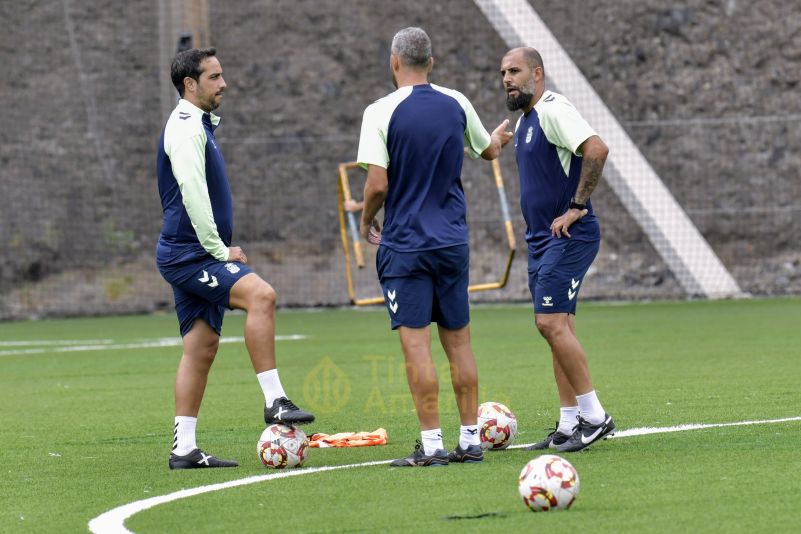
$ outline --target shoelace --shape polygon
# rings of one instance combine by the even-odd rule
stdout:
[[[553,429],[547,428],[543,429],[546,430],[550,430],[550,432],[547,436],[546,439],[549,439],[553,437],[554,435],[558,430],[559,423],[558,420],[555,424],[555,426]]]
[[[422,441],[418,439],[415,444],[415,449],[413,455],[414,456],[424,456],[425,454],[425,450]]]
[[[284,400],[279,400],[279,404],[280,406],[288,408],[292,410],[299,410],[299,407],[292,402],[292,401],[287,398],[282,399]]]

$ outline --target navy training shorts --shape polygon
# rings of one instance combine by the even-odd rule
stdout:
[[[469,325],[469,304],[468,295],[469,273],[469,246],[464,244],[437,249],[415,252],[398,252],[380,245],[376,259],[379,281],[383,291],[393,330],[401,326],[413,328],[423,328],[434,322],[446,329],[455,330]]]
[[[182,338],[190,331],[196,319],[202,319],[220,335],[221,331],[225,308],[230,308],[229,301],[230,290],[237,281],[253,271],[246,265],[238,262],[223,262],[210,258],[159,266],[159,271],[167,282],[171,284],[175,299],[175,306]]]
[[[535,313],[567,313],[575,315],[579,292],[583,279],[597,255],[601,241],[580,241],[562,238],[539,254],[529,253],[528,264],[529,286]]]

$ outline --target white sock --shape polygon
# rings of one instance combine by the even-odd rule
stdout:
[[[574,427],[578,424],[579,406],[565,407],[560,407],[560,419],[558,424],[557,431],[565,435],[572,435]]]
[[[425,454],[430,456],[438,449],[444,449],[442,437],[441,428],[420,431]]]
[[[467,449],[468,446],[473,445],[480,445],[480,439],[478,431],[478,424],[472,425],[460,425],[460,433],[459,444],[462,449]]]
[[[184,456],[193,450],[197,448],[195,433],[197,421],[197,417],[179,416],[175,416],[174,439],[172,453],[180,456]]]
[[[595,390],[590,392],[576,397],[579,404],[579,410],[581,417],[593,425],[597,425],[604,421],[605,411],[599,401]]]
[[[265,371],[256,375],[264,394],[266,407],[271,407],[275,400],[281,397],[286,397],[285,393],[280,380],[277,369],[270,369],[272,370]]]

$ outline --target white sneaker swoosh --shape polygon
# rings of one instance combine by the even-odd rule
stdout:
[[[592,434],[587,437],[585,437],[582,433],[581,438],[582,443],[585,445],[592,443],[598,436],[600,434],[607,428],[608,420],[607,420]]]

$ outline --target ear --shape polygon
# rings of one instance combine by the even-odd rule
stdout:
[[[392,71],[392,72],[396,72],[399,70],[400,62],[398,56],[394,54],[390,54],[390,67]]]
[[[188,76],[183,80],[185,91],[194,94],[196,87],[197,81],[193,78]]]
[[[431,73],[433,69],[434,63],[434,58],[432,57],[430,57],[427,69],[427,73]]]
[[[538,67],[534,67],[533,72],[533,80],[538,83],[544,79],[544,71],[542,67],[536,66]]]

